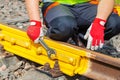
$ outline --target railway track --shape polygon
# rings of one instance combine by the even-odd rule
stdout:
[[[49,63],[50,67],[50,68],[54,69],[55,64],[57,59],[59,65],[60,71],[61,71],[65,74],[70,76],[81,75],[97,80],[120,80],[120,60],[119,58],[115,58],[107,55],[92,51],[79,47],[69,44],[62,42],[52,40],[46,37],[44,39],[45,43],[56,51],[56,54],[51,55],[50,58],[49,58],[45,49],[39,44],[34,44],[28,37],[25,31],[26,30],[22,30],[15,27],[11,27],[7,25],[1,24],[0,25],[0,45],[1,43],[4,47],[4,49],[15,54],[24,58],[32,61],[42,65]]]

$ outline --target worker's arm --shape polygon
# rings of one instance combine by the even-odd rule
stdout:
[[[95,17],[100,18],[104,20],[108,20],[107,19],[113,10],[115,1],[113,0],[100,0],[99,5],[98,3],[97,16]]]
[[[40,16],[39,3],[40,0],[25,0],[26,7],[28,14],[29,18],[31,19],[29,20],[35,20],[40,21]]]
[[[106,21],[113,10],[114,4],[114,0],[100,0],[99,4],[98,5],[96,17],[91,25],[88,29],[84,37],[84,38],[88,40],[87,43],[87,48],[93,50],[98,49],[98,47],[101,48],[103,47],[104,41],[104,33],[105,27],[104,26],[106,22]]]
[[[28,15],[30,19],[30,26],[28,26],[27,33],[27,34],[31,40],[32,40],[36,43],[38,43],[39,38],[42,38],[44,34],[43,35],[42,25],[42,21],[41,23],[42,19],[41,21],[40,16],[39,4],[40,0],[25,0],[26,7],[28,14]]]

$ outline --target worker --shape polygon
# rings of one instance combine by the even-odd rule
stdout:
[[[26,4],[26,6],[30,20],[30,26],[28,26],[27,33],[30,39],[37,43],[39,38],[43,38],[43,26],[42,21],[40,17],[40,13],[44,14],[43,15],[43,19],[44,23],[47,27],[48,28],[47,32],[47,36],[51,38],[52,39],[66,42],[68,39],[75,35],[82,34],[85,41],[87,41],[86,48],[88,49],[95,50],[103,47],[104,43],[105,40],[109,40],[112,37],[120,33],[120,17],[115,13],[113,11],[115,1],[113,0],[100,0],[98,4],[92,4],[91,5],[90,0],[25,0]],[[42,5],[43,4],[41,8],[42,11],[40,12],[39,6],[42,1]]]

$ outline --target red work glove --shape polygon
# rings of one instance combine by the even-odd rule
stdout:
[[[38,43],[39,38],[42,38],[43,36],[42,23],[40,21],[32,20],[30,21],[30,25],[27,30],[27,34],[31,40],[35,42],[36,43]]]
[[[95,18],[95,19],[91,25],[88,29],[84,37],[84,39],[85,39],[89,40],[87,42],[87,49],[95,50],[99,47],[100,48],[102,48],[104,43],[104,33],[105,27],[104,26],[106,22],[106,20],[103,20],[99,18]]]

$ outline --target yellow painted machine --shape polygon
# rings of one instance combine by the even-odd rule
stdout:
[[[46,38],[44,38],[44,40],[48,46],[55,50],[56,54],[55,55],[51,55],[50,58],[49,58],[45,49],[39,44],[34,44],[28,37],[25,31],[18,29],[14,27],[10,27],[6,25],[0,24],[0,44],[2,44],[6,50],[15,54],[22,57],[35,62],[39,64],[40,64],[44,65],[46,62],[50,64],[51,67],[53,67],[56,59],[58,60],[60,66],[60,70],[64,73],[70,76],[73,76],[77,74],[86,76],[90,78],[92,78],[98,80],[120,80],[120,59],[111,57],[106,55],[105,55],[95,52],[88,50],[75,46],[65,43],[56,41]],[[115,74],[117,75],[114,75]]]

